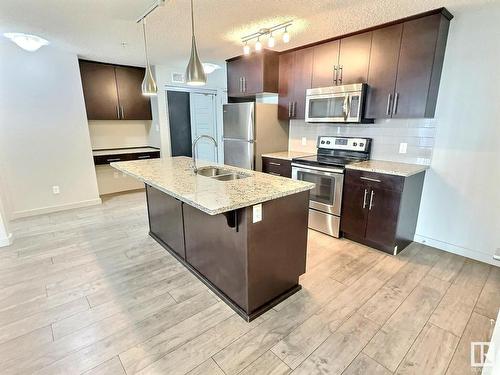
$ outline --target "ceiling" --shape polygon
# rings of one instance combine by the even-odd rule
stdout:
[[[291,0],[194,0],[197,42],[200,56],[203,62],[217,62],[242,53],[240,37],[264,27],[294,18],[294,25],[290,28],[291,42],[286,45],[278,40],[275,49],[282,50],[372,26],[443,6],[447,7],[452,13],[464,11],[471,4],[491,2],[496,0]],[[141,28],[135,21],[155,0],[0,0],[0,32],[22,32],[36,34],[43,37],[59,48],[71,51],[85,58],[124,64],[144,65],[144,55]],[[158,9],[148,17],[148,36],[152,64],[180,65],[185,63],[189,55],[190,43],[190,0],[167,0],[166,6]]]

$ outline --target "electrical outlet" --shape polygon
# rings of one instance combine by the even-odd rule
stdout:
[[[56,185],[52,187],[53,194],[57,195],[58,194],[60,193],[60,187]]]
[[[262,204],[258,204],[253,206],[253,216],[252,214],[253,219],[253,223],[256,223],[261,221],[262,219]]]
[[[308,145],[307,144],[307,139],[306,137],[302,137],[301,140],[301,144],[304,146]]]
[[[407,152],[407,143],[400,143],[399,148],[399,153],[402,154],[406,154]]]

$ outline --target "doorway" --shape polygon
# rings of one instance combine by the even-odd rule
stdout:
[[[210,90],[200,90],[174,87],[176,88],[167,88],[166,92],[167,104],[167,113],[169,118],[170,134],[171,156],[185,156],[192,157],[192,143],[199,135],[207,135],[211,136],[219,142],[219,138],[217,122],[217,92]],[[197,159],[213,162],[218,162],[219,159],[217,150],[213,142],[206,139],[202,139],[197,143],[196,154]]]

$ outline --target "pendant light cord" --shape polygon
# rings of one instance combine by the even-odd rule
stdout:
[[[193,0],[191,0],[191,13],[192,33],[193,38],[194,36],[194,21],[193,4]]]
[[[143,18],[142,23],[143,29],[144,45],[145,49],[146,61],[147,66],[149,66],[148,48],[147,45],[146,28],[146,22],[145,18]]]

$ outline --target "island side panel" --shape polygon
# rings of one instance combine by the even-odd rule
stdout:
[[[254,223],[252,219],[253,212],[252,207],[247,207],[248,219],[248,268],[249,310],[253,311],[297,286],[299,282],[299,276],[306,271],[308,223],[309,190],[266,202],[262,204],[262,221]]]
[[[183,206],[182,202],[146,184],[146,192],[150,229],[150,233],[158,240],[162,242],[166,245],[183,259],[185,259],[184,226],[183,225]]]
[[[246,227],[247,215],[245,209],[236,210],[238,218],[236,227],[229,227],[226,214],[210,215],[188,205],[184,205],[184,217],[186,252],[186,261],[232,301],[248,314],[247,276],[247,249],[246,240],[247,236]],[[228,213],[228,215],[234,214],[235,211]]]

